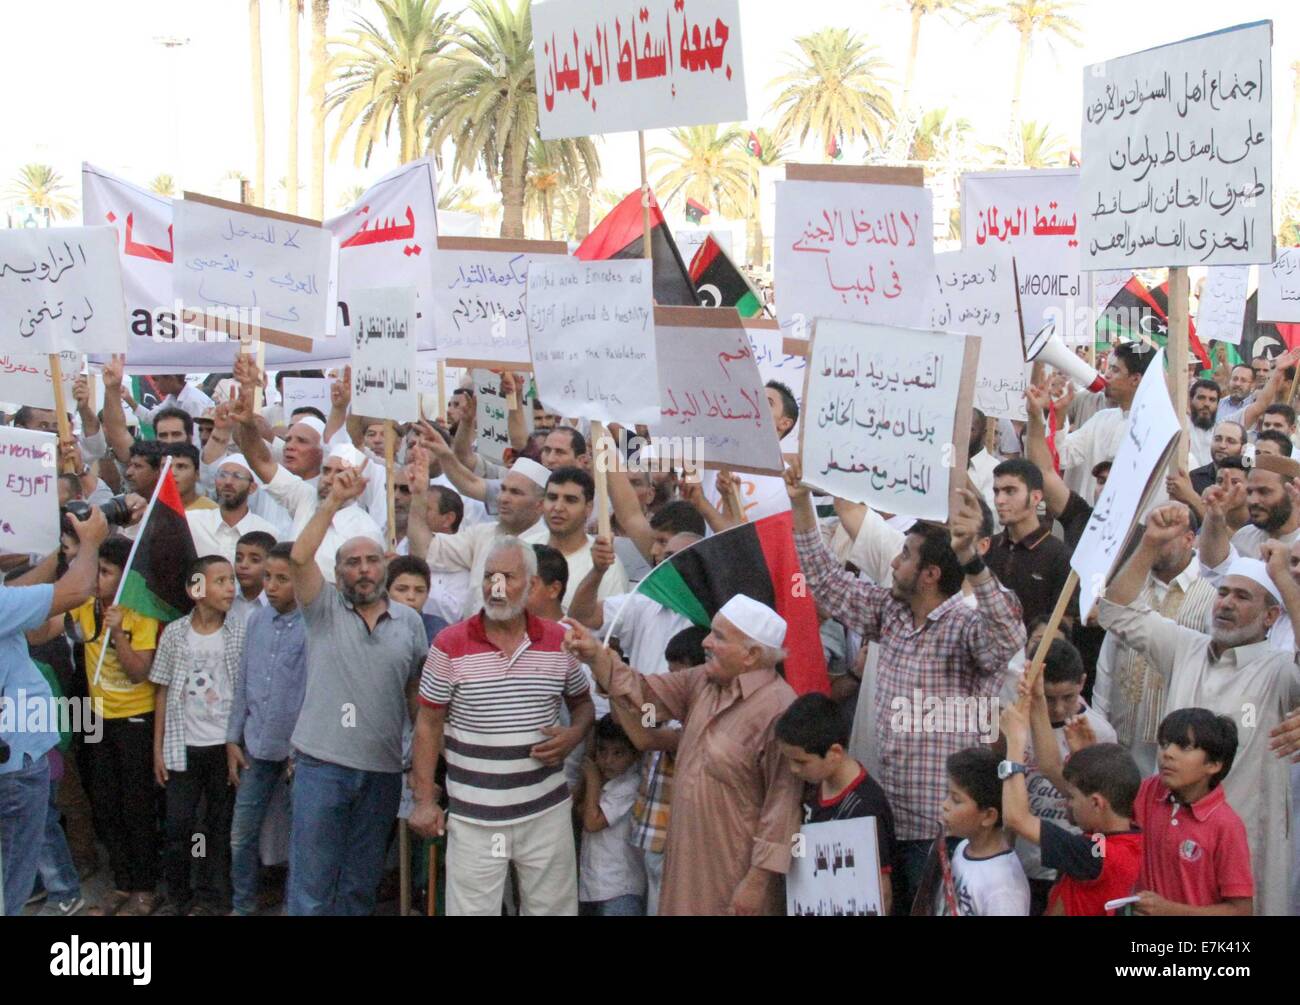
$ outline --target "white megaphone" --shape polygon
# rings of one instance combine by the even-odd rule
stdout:
[[[1107,385],[1106,379],[1084,360],[1068,348],[1056,334],[1054,322],[1048,322],[1031,340],[1025,351],[1026,361],[1031,363],[1041,361],[1063,373],[1074,382],[1092,392],[1104,390]]]

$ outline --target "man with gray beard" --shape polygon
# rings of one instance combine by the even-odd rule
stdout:
[[[335,585],[326,584],[315,556],[337,513],[364,493],[367,481],[356,468],[345,467],[333,477],[329,491],[295,541],[291,554],[295,591],[302,609],[307,641],[307,682],[302,708],[291,741],[295,752],[288,903],[289,915],[369,915],[373,911],[389,835],[400,802],[403,724],[407,721],[427,647],[424,626],[416,610],[389,602],[386,591],[386,563],[381,545],[367,535],[346,539],[335,553]]]
[[[1269,734],[1300,702],[1300,675],[1294,651],[1277,651],[1266,636],[1285,608],[1294,621],[1300,611],[1300,587],[1290,574],[1287,548],[1266,543],[1267,562],[1237,556],[1223,573],[1214,599],[1209,636],[1154,613],[1139,597],[1162,549],[1188,532],[1188,510],[1179,503],[1157,508],[1149,517],[1140,545],[1107,589],[1099,607],[1099,622],[1124,645],[1136,650],[1163,679],[1166,691],[1163,714],[1186,707],[1201,707],[1231,718],[1238,725],[1239,745],[1232,769],[1223,783],[1226,798],[1246,826],[1256,887],[1255,914],[1285,915],[1288,905],[1290,788],[1287,766],[1269,750]]]

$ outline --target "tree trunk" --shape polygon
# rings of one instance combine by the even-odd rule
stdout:
[[[300,45],[299,34],[300,0],[289,0],[288,36],[289,40],[289,108],[287,148],[288,163],[286,177],[287,200],[286,206],[288,213],[298,213],[298,141],[300,98]]]
[[[911,13],[912,21],[908,61],[906,66],[904,86],[900,111],[905,115],[910,108],[911,95],[919,45],[919,39],[922,22],[922,11],[918,8],[914,8]]]
[[[524,173],[527,165],[522,158],[517,162],[508,138],[505,143],[501,166],[500,183],[502,197],[503,213],[500,234],[501,238],[525,239],[524,215],[525,185]]]
[[[311,175],[308,214],[317,219],[324,219],[325,124],[325,85],[327,54],[326,47],[326,26],[329,10],[329,0],[312,0],[312,26],[311,57],[312,69],[309,96],[312,118]]]
[[[1011,126],[1013,139],[1021,136],[1020,127],[1021,123],[1020,110],[1023,80],[1030,44],[1030,32],[1022,31],[1020,35],[1020,41],[1015,72],[1011,105]]]
[[[262,206],[266,206],[266,169],[265,126],[262,59],[260,28],[260,0],[249,0],[249,34],[251,85],[253,106],[253,123],[255,144],[254,185],[253,203]]]
[[[747,251],[748,263],[753,267],[762,269],[764,260],[764,239],[759,201],[755,196],[754,205],[749,216],[748,225]]]
[[[585,188],[579,188],[577,210],[575,226],[575,239],[580,242],[589,235],[591,227],[591,201],[590,192]]]

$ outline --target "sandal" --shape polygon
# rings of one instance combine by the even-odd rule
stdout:
[[[160,903],[159,896],[152,892],[137,892],[132,894],[124,906],[117,911],[117,916],[148,916],[154,914]]]
[[[103,917],[116,915],[131,898],[131,894],[121,890],[113,890],[105,901],[88,909],[85,913],[89,916]]]

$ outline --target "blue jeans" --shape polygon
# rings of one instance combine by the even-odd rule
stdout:
[[[585,902],[580,905],[580,913],[587,916],[609,917],[616,916],[625,916],[640,917],[645,915],[646,900],[644,896],[632,894],[628,894],[597,902]]]
[[[21,768],[0,775],[0,855],[3,859],[3,912],[9,916],[19,916],[34,888],[50,799],[50,767],[48,757],[44,754],[33,762],[28,754],[23,756],[26,762]]]
[[[81,896],[80,879],[70,851],[64,831],[60,824],[60,812],[57,807],[58,783],[52,783],[49,788],[49,797],[44,834],[37,861],[38,877],[51,904],[74,900]]]
[[[336,915],[365,917],[373,913],[388,842],[400,803],[401,773],[371,772],[343,767],[298,753],[293,786],[287,914],[294,916]]]
[[[233,910],[242,915],[253,914],[256,908],[256,897],[259,867],[259,850],[261,829],[274,792],[284,775],[286,761],[261,760],[250,756],[248,768],[242,772],[234,806],[231,839],[231,881]]]

